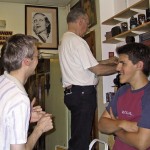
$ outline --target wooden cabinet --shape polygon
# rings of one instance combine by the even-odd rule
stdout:
[[[31,76],[28,80],[25,86],[26,90],[31,101],[32,101],[35,96],[36,98],[36,104],[34,105],[40,105],[44,111],[45,109],[45,96],[46,92],[47,94],[49,93],[50,85],[50,60],[48,59],[40,59],[38,63],[35,75]],[[43,134],[39,139],[36,144],[33,150],[44,150],[46,149],[45,140],[45,134]],[[29,135],[31,134],[36,124],[37,123],[31,123],[29,127]]]
[[[142,0],[124,10],[108,19],[106,21],[102,22],[102,25],[111,25],[113,26],[118,24],[122,22],[124,22],[120,20],[126,19],[126,20],[130,18],[130,17],[135,15],[138,14],[137,8],[138,9],[143,10],[147,10],[145,9],[149,8],[149,0]],[[122,32],[122,33],[112,37],[108,39],[103,41],[103,43],[109,43],[116,44],[122,41],[121,40],[120,38],[125,38],[127,36],[135,36],[139,34],[137,31],[144,32],[149,32],[150,30],[150,22],[147,22],[134,28],[125,32]]]

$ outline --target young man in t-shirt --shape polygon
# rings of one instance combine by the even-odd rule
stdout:
[[[150,110],[150,81],[149,83],[148,78],[150,71],[150,48],[140,43],[131,43],[118,48],[117,52],[119,56],[119,63],[116,69],[120,72],[120,83],[126,83],[126,85],[122,86],[116,93],[112,100],[106,108],[101,117],[99,121],[99,129],[102,133],[109,134],[115,134],[115,142],[112,150],[137,150],[135,149],[144,150],[150,150],[150,116],[149,118]]]

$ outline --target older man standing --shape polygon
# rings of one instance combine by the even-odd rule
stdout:
[[[89,24],[89,20],[88,16],[84,10],[80,9],[72,9],[67,16],[68,30],[63,36],[59,46],[59,56],[62,74],[62,80],[64,89],[65,87],[64,96],[64,102],[68,108],[71,112],[71,138],[69,141],[69,150],[88,150],[89,145],[93,119],[96,107],[96,90],[95,86],[96,86],[98,82],[97,75],[108,75],[112,74],[116,72],[115,68],[116,68],[117,61],[118,59],[114,57],[114,58],[98,62],[93,56],[89,47],[86,41],[81,37],[86,33]]]

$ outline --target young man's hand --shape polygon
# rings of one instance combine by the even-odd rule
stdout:
[[[37,123],[36,128],[42,132],[43,133],[48,131],[52,129],[53,129],[52,116],[51,114],[46,113],[46,115],[45,113]]]
[[[32,102],[31,103],[31,114],[30,121],[31,123],[39,121],[40,118],[45,114],[47,113],[44,111],[42,111],[42,109],[40,105],[34,107],[35,101],[36,103],[36,98],[33,98]]]

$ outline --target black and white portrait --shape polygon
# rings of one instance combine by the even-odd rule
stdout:
[[[50,19],[45,14],[41,13],[35,13],[33,16],[32,20],[33,28],[33,35],[37,38],[38,38],[40,42],[45,43],[49,43],[50,41],[51,25]]]
[[[38,48],[41,49],[58,49],[58,28],[58,8],[56,7],[48,7],[38,6],[26,5],[25,8],[25,32],[27,35],[31,35],[38,39],[39,41]]]

